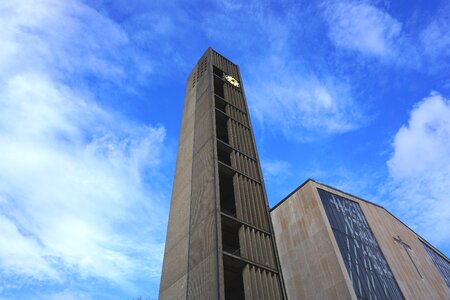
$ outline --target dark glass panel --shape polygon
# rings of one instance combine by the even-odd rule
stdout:
[[[344,198],[318,188],[319,194],[337,242],[358,299],[404,299],[402,294],[390,269],[385,259],[358,203]]]
[[[219,79],[216,77],[214,77],[214,93],[219,96],[219,97],[224,98],[224,84],[223,80]]]
[[[228,118],[222,114],[216,114],[216,134],[217,138],[226,143],[229,143],[228,126]]]
[[[221,211],[228,214],[232,216],[236,216],[235,198],[234,193],[233,174],[230,174],[227,170],[223,168],[219,168],[219,187],[220,199]]]
[[[445,258],[425,243],[423,241],[422,243],[425,249],[431,258],[436,267],[437,268],[448,287],[450,288],[450,264],[449,260]]]

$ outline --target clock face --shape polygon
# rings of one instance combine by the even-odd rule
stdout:
[[[227,75],[225,74],[224,76],[226,80],[234,86],[236,87],[240,87],[240,85],[238,81],[233,77],[229,75]]]

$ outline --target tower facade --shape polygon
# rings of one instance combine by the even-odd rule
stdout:
[[[171,203],[160,288],[160,299],[287,299],[282,278],[261,170],[242,82],[238,66],[209,48],[198,62],[188,77]]]

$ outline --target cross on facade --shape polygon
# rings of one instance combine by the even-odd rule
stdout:
[[[394,240],[401,245],[402,245],[408,255],[408,256],[415,268],[420,277],[423,278],[418,268],[414,262],[409,252],[410,249],[412,251],[411,247],[403,241],[400,237],[401,236],[396,236],[398,237],[393,237]]]

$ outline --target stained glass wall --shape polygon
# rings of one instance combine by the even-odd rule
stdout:
[[[450,288],[450,262],[425,243],[422,242],[423,245],[425,249],[430,256],[432,260],[439,272],[449,288]]]
[[[358,203],[320,189],[318,189],[319,194],[332,228],[335,237],[358,299],[404,299],[404,298],[386,261]]]

